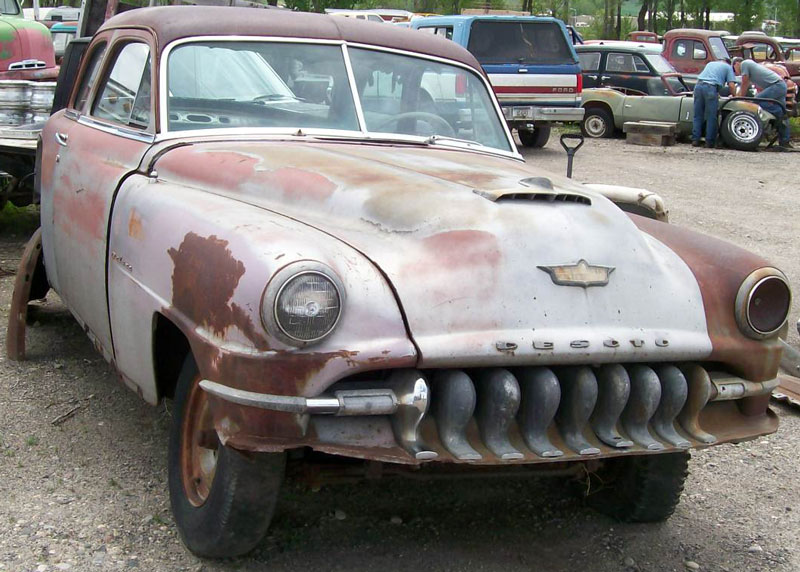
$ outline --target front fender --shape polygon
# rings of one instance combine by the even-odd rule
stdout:
[[[202,377],[245,390],[304,396],[316,396],[341,377],[364,370],[415,365],[416,352],[408,337],[399,306],[389,285],[377,269],[362,255],[329,235],[270,211],[197,189],[136,176],[125,181],[115,204],[110,233],[109,301],[117,368],[151,402],[157,400],[152,359],[152,318],[156,312],[167,316],[187,337]],[[265,287],[276,272],[297,261],[320,261],[339,276],[346,292],[342,315],[334,332],[317,344],[302,348],[291,346],[272,335],[262,323],[260,308]]]

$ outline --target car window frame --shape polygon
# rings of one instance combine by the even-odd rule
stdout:
[[[605,73],[620,74],[650,75],[654,75],[645,59],[636,53],[630,52],[613,51],[609,50],[606,54]],[[617,70],[609,70],[608,67],[609,58],[614,55],[619,56],[629,56],[633,67],[633,71]],[[636,63],[637,59],[646,69],[646,71],[641,71],[637,69]]]
[[[577,52],[579,63],[582,72],[596,72],[600,71],[601,66],[601,62],[603,53],[599,50],[596,51],[592,50],[582,50]],[[597,56],[596,67],[589,69],[584,69],[581,63],[581,55],[588,55]]]
[[[152,65],[153,55],[151,47],[145,42],[137,40],[118,42],[105,69],[91,106],[88,108],[87,115],[93,119],[122,126],[144,132],[152,123]],[[117,70],[120,57],[127,48],[135,45],[144,46],[147,50],[143,71],[147,71],[150,77],[150,94],[148,94],[149,104],[147,125],[143,127],[121,122],[115,118],[99,114],[100,109],[101,97],[105,94],[111,80],[111,74]],[[142,72],[138,79],[137,91],[133,95],[131,114],[132,120],[133,111],[141,93],[142,81],[145,76]]]
[[[682,60],[692,60],[692,54],[690,53],[689,46],[685,44],[693,42],[693,40],[689,38],[678,38],[673,41],[671,51],[671,57]],[[686,50],[683,55],[677,54],[678,45],[683,43]]]
[[[459,61],[413,51],[335,39],[325,39],[301,37],[268,36],[204,35],[176,39],[161,47],[157,57],[156,82],[151,96],[156,97],[159,112],[157,117],[155,142],[168,141],[199,135],[196,131],[169,130],[165,111],[167,104],[167,92],[160,86],[167,86],[167,68],[170,52],[183,44],[198,42],[267,42],[290,43],[327,44],[339,46],[345,56],[345,65],[351,81],[359,124],[359,131],[343,131],[316,129],[310,130],[324,135],[328,131],[332,136],[341,135],[353,136],[357,134],[368,142],[375,134],[367,130],[361,102],[357,90],[347,50],[351,48],[359,48],[408,56],[427,60],[462,68],[475,76],[482,84],[489,94],[491,103],[509,144],[510,151],[489,147],[466,146],[473,151],[495,155],[500,155],[524,161],[517,148],[501,107],[487,76],[468,64]],[[223,128],[203,130],[203,135],[237,135],[241,136],[271,134],[284,135],[287,131],[283,128]],[[420,142],[420,137],[397,134],[392,139],[399,141]],[[378,141],[386,138],[377,137]]]
[[[67,110],[72,110],[80,114],[84,114],[87,106],[92,99],[98,83],[97,78],[102,77],[102,73],[109,44],[109,35],[99,35],[92,43],[86,51],[82,59],[70,97],[67,106]],[[84,80],[89,81],[90,66],[95,55],[100,50],[102,50],[98,64],[94,84],[90,86],[85,100],[80,108],[77,107],[77,100],[81,90],[84,85]]]
[[[705,61],[708,59],[709,51],[710,51],[708,47],[702,40],[694,39],[692,43],[691,59],[695,61]],[[696,54],[697,47],[698,43],[702,49],[704,56],[702,57],[697,57]]]
[[[159,92],[159,76],[156,72],[159,66],[159,56],[155,39],[149,31],[138,29],[120,29],[109,33],[109,38],[105,54],[104,53],[98,77],[103,79],[95,82],[84,110],[80,115],[79,122],[99,129],[127,137],[142,140],[153,141],[160,124],[159,102],[155,95]],[[100,94],[100,86],[104,85],[113,65],[116,61],[119,52],[127,43],[136,42],[147,44],[150,52],[150,79],[151,83],[149,124],[146,129],[141,129],[91,115],[90,110],[94,109],[95,104]],[[82,62],[82,74],[86,62]],[[104,36],[98,35],[96,39]]]

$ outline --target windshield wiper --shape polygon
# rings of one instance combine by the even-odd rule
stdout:
[[[436,144],[440,142],[447,143],[449,142],[463,144],[472,147],[485,147],[485,145],[475,141],[440,135],[435,134],[426,138],[425,141],[427,144],[432,145]]]

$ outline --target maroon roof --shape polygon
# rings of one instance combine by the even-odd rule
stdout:
[[[131,10],[115,16],[104,23],[100,30],[124,27],[148,27],[156,34],[159,46],[165,46],[171,41],[192,36],[223,35],[290,37],[336,40],[373,45],[422,53],[461,62],[481,70],[477,60],[466,50],[454,42],[415,30],[405,29],[386,23],[369,22],[346,17],[297,12],[286,10],[212,6],[166,6]]]

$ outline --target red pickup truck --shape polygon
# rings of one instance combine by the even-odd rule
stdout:
[[[695,29],[674,29],[665,33],[663,42],[664,46],[662,54],[683,76],[684,80],[693,85],[696,81],[696,77],[704,68],[706,64],[712,61],[721,60],[730,57],[722,38],[728,32],[722,31]]]

